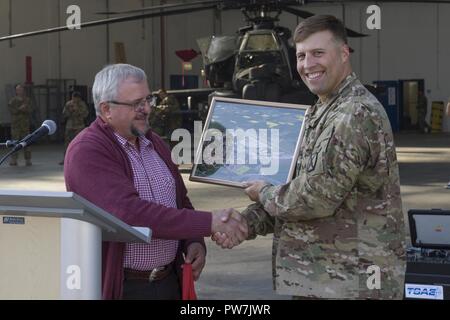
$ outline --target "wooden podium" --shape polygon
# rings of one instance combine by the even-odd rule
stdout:
[[[0,299],[101,299],[101,289],[102,241],[133,242],[150,242],[151,230],[147,228],[134,228],[77,195],[69,192],[48,192],[0,190]]]

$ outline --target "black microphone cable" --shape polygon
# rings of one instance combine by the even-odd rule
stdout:
[[[0,167],[6,159],[18,150],[13,149],[7,153],[0,161]]]

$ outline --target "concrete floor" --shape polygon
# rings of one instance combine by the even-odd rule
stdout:
[[[276,296],[272,290],[271,269],[271,236],[259,237],[255,240],[246,242],[231,250],[223,250],[219,248],[210,240],[206,240],[208,248],[207,264],[200,279],[196,285],[197,292],[200,299],[237,299],[241,300],[256,299],[291,299],[287,296]],[[423,135],[412,133],[403,133],[396,136],[397,153],[400,165],[401,189],[405,215],[410,208],[445,208],[450,209],[450,191],[444,188],[450,178],[450,134],[435,134]],[[19,157],[19,167],[10,167],[5,163],[0,168],[0,189],[65,191],[63,175],[63,167],[58,164],[62,157],[62,145],[38,145],[33,148],[33,167],[24,167],[24,159]],[[192,202],[197,209],[210,210],[226,207],[233,207],[241,209],[250,203],[239,189],[192,182],[188,181],[188,174],[183,174]],[[5,150],[0,150],[0,155],[6,154]]]

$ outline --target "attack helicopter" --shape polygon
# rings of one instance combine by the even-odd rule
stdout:
[[[302,5],[305,1],[228,1],[224,3],[221,10],[240,9],[245,17],[247,25],[239,29],[235,36],[212,36],[208,45],[201,45],[204,64],[205,75],[211,87],[217,89],[211,96],[223,96],[246,99],[311,104],[315,99],[300,79],[296,70],[295,49],[290,42],[292,33],[288,28],[278,25],[279,17],[282,12],[287,12],[303,18],[312,17],[313,13],[295,8],[294,6]],[[367,35],[348,29],[346,30],[349,37],[363,37]]]
[[[119,12],[102,12],[109,16],[118,14],[126,16],[109,18],[101,20],[81,23],[79,27],[84,28],[135,20],[184,14],[208,10],[226,11],[231,10],[240,10],[245,17],[246,25],[242,27],[233,35],[217,35],[197,40],[203,58],[204,66],[203,73],[210,88],[167,91],[170,94],[174,94],[181,103],[187,114],[200,112],[200,118],[206,114],[208,103],[213,96],[231,97],[245,99],[310,104],[314,103],[315,97],[308,90],[299,77],[296,70],[295,49],[290,41],[291,31],[287,28],[279,25],[280,16],[284,11],[304,19],[315,14],[297,8],[306,4],[324,1],[286,0],[211,0],[167,4]],[[0,41],[11,40],[43,34],[69,30],[68,26],[64,26],[8,36],[0,37]],[[348,29],[347,33],[349,37],[363,37],[367,35]]]

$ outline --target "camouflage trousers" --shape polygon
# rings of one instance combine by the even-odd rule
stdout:
[[[13,127],[11,129],[11,136],[12,140],[20,140],[30,133],[28,129]],[[19,152],[24,154],[24,158],[28,164],[31,160],[31,151],[29,146],[21,151],[17,152],[12,155],[11,156],[10,160],[10,164],[17,164],[18,156]]]
[[[65,140],[64,147],[64,155],[66,151],[68,147],[68,146],[73,139],[85,128],[66,128],[65,133],[65,137],[64,142]]]
[[[418,123],[417,121],[419,131],[422,133],[423,133],[427,132],[425,131],[431,128],[430,127],[426,121],[426,111],[424,110],[419,110],[418,113]]]
[[[31,147],[28,147],[22,151],[17,152],[12,155],[11,154],[10,163],[13,164],[17,164],[18,159],[18,155],[19,153],[23,153],[24,154],[24,158],[27,164],[31,162],[31,151],[29,148]]]

